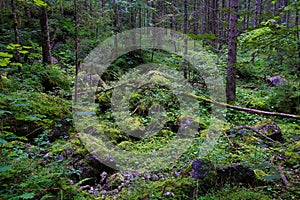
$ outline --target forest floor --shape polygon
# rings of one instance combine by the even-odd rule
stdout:
[[[80,115],[86,124],[76,124],[79,120],[74,120],[72,110],[73,69],[61,70],[60,64],[45,67],[40,63],[22,67],[22,73],[14,68],[4,77],[0,95],[1,134],[0,139],[0,199],[181,199],[300,199],[300,126],[299,119],[288,118],[277,116],[268,116],[215,106],[205,101],[198,101],[197,116],[191,114],[190,101],[183,109],[185,113],[180,112],[181,103],[174,92],[162,84],[167,82],[166,77],[171,70],[177,70],[182,77],[184,68],[188,68],[188,83],[192,86],[193,94],[207,98],[211,95],[203,78],[195,68],[189,66],[179,57],[159,51],[152,52],[136,51],[125,55],[116,60],[108,69],[105,78],[106,86],[99,87],[95,96],[98,124],[93,126],[90,113],[86,111]],[[267,64],[262,71],[261,63],[242,63],[238,68],[237,100],[235,106],[275,112],[299,114],[299,77],[284,69],[267,74],[268,78],[278,75],[285,78],[287,83],[275,86],[263,79],[263,74],[270,71]],[[138,87],[130,95],[128,99],[119,99],[113,111],[111,101],[114,89],[120,86],[114,84],[116,76],[120,77],[139,64],[150,62],[160,63],[164,69],[158,73],[159,68],[152,72],[151,84]],[[108,140],[112,145],[139,157],[130,158],[125,154],[118,154],[118,159],[122,160],[126,170],[120,171],[106,165],[109,158],[105,157],[108,148],[102,146],[104,140]],[[129,136],[124,129],[133,134],[143,126],[151,128],[153,119],[166,122],[154,135],[140,138]],[[178,136],[178,132],[189,135],[189,145],[181,152],[169,152],[153,157],[154,152],[168,146],[176,149],[177,141],[186,141]],[[197,128],[193,133],[180,131],[180,127],[193,123]],[[220,57],[217,67],[225,80],[225,70],[224,63]],[[163,118],[149,117],[150,111],[157,111],[164,114]],[[211,137],[217,137],[205,152],[205,142]],[[125,109],[117,107],[120,103],[132,113],[128,117]],[[141,164],[142,171],[134,167],[137,163]],[[95,141],[93,145],[87,144],[86,140]],[[163,106],[165,110],[159,110],[158,104]],[[164,156],[169,163],[159,159]],[[120,164],[110,160],[113,166]],[[222,126],[215,125],[221,120]],[[119,119],[127,115],[123,121]],[[121,79],[118,84],[123,84]]]

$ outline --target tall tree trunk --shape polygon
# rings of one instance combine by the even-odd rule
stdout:
[[[280,11],[281,4],[281,0],[277,0],[275,4],[274,5],[274,15],[278,15]]]
[[[202,20],[201,29],[201,33],[203,36],[206,32],[206,26],[207,20],[206,22],[207,17],[205,16],[207,16],[206,9],[206,1],[204,0],[202,0],[201,11],[202,15],[201,20]],[[204,48],[205,44],[205,40],[203,37],[202,41],[202,45]]]
[[[214,14],[214,18],[213,25],[214,23],[213,30],[213,34],[218,38],[220,37],[219,28],[219,22],[218,24],[219,20],[218,16],[219,14],[219,0],[214,0],[214,5],[213,10]],[[213,42],[214,49],[218,49],[217,48],[219,41],[218,39],[215,39]]]
[[[249,10],[247,10],[247,1],[245,1],[244,4],[243,10],[245,13],[243,17],[243,25],[242,29],[243,31],[247,29],[247,28],[246,24],[247,26],[246,22],[247,18],[246,12],[249,12]]]
[[[298,53],[298,58],[300,61],[300,35],[299,31],[300,33],[299,26],[299,11],[297,3],[295,6],[296,8],[295,24],[296,28],[296,35],[298,42],[297,41]]]
[[[27,18],[26,21],[25,26],[31,28],[32,28],[32,17],[31,12],[29,7],[25,6],[24,8],[26,17]]]
[[[16,11],[16,6],[14,0],[11,0],[11,6],[13,17],[13,22],[14,38],[14,43],[18,44],[20,43],[19,39],[18,26],[18,21]]]
[[[18,25],[18,21],[16,12],[16,8],[15,5],[16,7],[14,0],[11,0],[11,5],[13,16],[13,22],[14,38],[14,42],[15,44],[19,44],[20,43],[19,38]],[[21,60],[20,53],[17,51],[14,52],[16,61],[17,62],[19,63]],[[21,73],[21,68],[22,67],[18,66],[18,72]]]
[[[175,4],[175,0],[172,0],[172,11],[171,24],[171,28],[172,30],[176,30],[175,19],[175,9],[176,5]],[[177,52],[177,47],[176,38],[174,36],[173,32],[171,32],[171,35],[174,47],[174,52]]]
[[[119,29],[119,16],[118,9],[117,0],[115,0],[113,1],[114,17],[113,23],[114,27],[114,33],[117,34],[120,30]],[[115,34],[114,39],[114,56],[117,57],[118,57],[118,42],[117,37]]]
[[[151,6],[151,1],[149,0],[147,2],[147,18],[146,16],[147,20],[147,27],[149,27],[150,27],[151,23],[151,14],[150,10]],[[149,35],[149,29],[147,28],[147,35]]]
[[[250,16],[251,4],[251,0],[248,0],[247,8],[248,10],[247,20],[246,25],[247,23],[247,30],[249,27]]]
[[[282,24],[286,24],[287,22],[287,11],[284,10],[285,6],[286,8],[288,4],[288,0],[283,0],[283,5],[282,9],[281,9],[283,13],[282,18],[282,22],[281,20]]]
[[[258,18],[259,6],[259,0],[257,0],[255,1],[254,16],[253,23],[253,27],[256,27],[257,25]]]
[[[193,25],[194,29],[193,31],[195,35],[198,35],[199,25],[199,0],[195,0],[194,3],[195,1],[194,8],[194,20],[195,18],[194,27]],[[195,47],[196,45],[196,41],[195,39],[194,46]]]
[[[60,8],[61,16],[63,19],[64,15],[64,0],[59,0]]]
[[[136,2],[133,0],[131,0],[131,8],[130,19],[131,29],[135,29],[136,27],[136,6],[134,6],[132,5]],[[135,31],[133,31],[134,36],[133,34],[132,39],[132,45],[135,46],[136,42],[136,38]]]
[[[78,95],[78,78],[79,66],[78,49],[78,45],[79,41],[78,36],[78,27],[77,10],[77,0],[74,0],[74,16],[75,32],[75,63],[75,92],[74,99],[75,103],[77,103]]]
[[[186,0],[184,0],[184,34],[187,34],[188,32],[188,1]],[[188,42],[187,38],[184,38],[184,56],[186,56],[188,51]],[[188,78],[189,71],[187,66],[185,64],[184,73],[184,77],[187,78]]]
[[[228,64],[227,68],[226,85],[226,93],[227,101],[229,102],[236,101],[236,71],[237,51],[237,45],[238,27],[237,29],[238,18],[237,14],[238,8],[238,0],[230,0],[230,13],[228,43]]]
[[[44,6],[43,6],[40,11],[40,23],[42,38],[42,51],[43,63],[47,64],[51,64],[51,54],[50,41],[49,30],[48,23],[47,8]]]
[[[226,18],[227,20],[226,14],[227,12],[225,11],[226,7],[226,0],[222,0],[222,10],[221,15],[220,32],[221,30],[220,37],[220,41],[221,39],[219,46],[220,51],[223,47],[223,46],[226,42],[226,30],[225,26],[227,22]]]

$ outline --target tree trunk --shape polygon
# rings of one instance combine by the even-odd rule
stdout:
[[[216,37],[219,38],[220,35],[219,30],[219,17],[218,19],[219,13],[219,0],[214,0],[214,5],[213,10],[214,14],[214,18],[213,25],[214,23],[213,30],[213,35],[214,33]],[[219,41],[218,38],[217,40],[216,38],[213,42],[214,49],[217,49]]]
[[[254,15],[253,24],[254,29],[257,25],[258,18],[258,14],[259,10],[258,12],[259,4],[259,0],[256,0],[255,3]]]
[[[237,45],[238,27],[237,29],[238,18],[237,14],[238,8],[238,0],[230,0],[230,16],[229,25],[228,46],[228,64],[227,68],[226,87],[226,92],[227,102],[231,102],[236,100],[236,70],[237,50]]]
[[[43,63],[47,64],[51,64],[51,55],[50,40],[49,31],[48,22],[47,9],[46,7],[42,7],[40,11],[40,22],[42,38],[42,51]]]
[[[13,22],[14,38],[14,42],[15,44],[19,44],[20,43],[19,38],[18,25],[18,21],[17,17],[15,4],[14,0],[11,0],[11,5],[13,17]],[[20,54],[17,50],[14,52],[15,58],[17,63],[20,63],[21,59]],[[18,72],[21,73],[21,68],[22,67],[18,66]]]
[[[79,40],[78,37],[78,27],[77,10],[77,0],[74,0],[74,15],[75,31],[75,62],[75,89],[74,102],[77,103],[78,95],[78,74],[79,70],[78,47]]]
[[[284,8],[287,7],[288,3],[288,0],[283,0],[283,5],[282,9],[281,9],[283,13],[282,18],[282,24],[286,24],[287,22],[287,11],[284,11]]]
[[[202,20],[201,29],[201,33],[203,36],[206,32],[206,15],[207,17],[206,8],[205,10],[206,6],[204,5],[206,5],[206,1],[204,0],[202,0],[201,11],[202,15],[201,20]],[[204,48],[205,44],[205,40],[203,37],[202,41],[202,45]]]
[[[222,9],[221,16],[220,31],[221,31],[220,34],[220,38],[221,40],[219,46],[220,51],[223,47],[223,46],[226,42],[226,30],[225,26],[227,21],[225,20],[227,19],[226,14],[226,10],[225,12],[226,6],[226,1],[224,0],[222,0]]]
[[[150,27],[151,23],[151,14],[150,10],[151,6],[151,1],[149,0],[147,2],[147,27],[148,27]],[[147,29],[147,35],[151,34],[150,33],[148,28]]]
[[[186,0],[184,0],[184,34],[187,34],[188,32],[188,1]],[[187,38],[184,38],[184,56],[186,56],[188,51],[188,42]],[[184,71],[184,77],[187,79],[188,78],[188,74],[189,72],[188,68],[185,64]]]
[[[114,14],[114,18],[113,22],[114,28],[114,33],[117,34],[119,31],[119,21],[118,6],[116,3],[116,0],[114,0],[113,4]],[[118,57],[118,42],[117,37],[115,34],[114,39],[114,56],[117,57]]]
[[[300,61],[300,35],[299,30],[300,32],[299,27],[299,10],[297,4],[295,5],[296,9],[296,15],[295,20],[296,30],[296,34],[298,42],[297,41],[298,53],[298,58]]]
[[[198,35],[199,25],[199,0],[195,0],[194,9],[194,18],[195,20],[194,25],[194,29],[193,31],[195,35]],[[196,41],[195,39],[194,46],[195,48],[196,46]]]
[[[131,10],[130,19],[131,29],[135,29],[136,27],[136,6],[133,6],[134,2],[135,1],[131,0],[131,7],[132,5]],[[133,31],[134,36],[133,34],[132,39],[132,45],[135,46],[136,42],[136,38],[135,31]]]
[[[247,20],[246,24],[248,25],[246,25],[248,30],[249,27],[250,15],[251,4],[251,0],[248,0],[248,4],[247,7],[248,11]]]
[[[14,0],[11,0],[11,6],[13,17],[13,22],[14,38],[14,42],[15,44],[19,44],[20,43],[19,40],[18,25],[18,21],[17,17],[15,4]]]

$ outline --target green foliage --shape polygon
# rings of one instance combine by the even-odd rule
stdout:
[[[256,58],[264,60],[269,63],[267,65],[272,65],[275,70],[279,70],[282,64],[290,66],[294,66],[295,63],[299,63],[299,57],[293,52],[297,52],[298,44],[297,40],[296,27],[289,28],[285,25],[281,25],[277,23],[275,19],[271,19],[261,24],[263,26],[249,31],[241,35],[239,39],[239,47],[244,53],[247,52],[251,53],[252,55],[256,54]]]
[[[203,195],[199,195],[197,199],[200,200],[267,200],[271,198],[269,195],[256,191],[258,190],[253,189],[233,187],[233,188],[229,186],[225,188],[218,192],[214,192],[210,194]]]
[[[297,83],[296,83],[292,85],[283,85],[278,87],[274,89],[273,94],[267,102],[270,106],[280,112],[288,113],[292,113],[296,114],[300,113],[300,89],[299,91],[300,85],[300,81],[297,86]]]
[[[169,178],[165,180],[156,181],[148,182],[142,183],[144,182],[139,182],[139,180],[138,179],[136,183],[136,187],[130,191],[126,192],[126,191],[122,192],[120,199],[137,199],[141,198],[160,199],[186,199],[190,197],[190,194],[192,190],[196,185],[196,181],[195,181],[190,178],[183,178],[177,177],[179,178]]]
[[[13,139],[8,134],[2,135],[8,142],[1,144],[0,171],[0,185],[1,189],[0,193],[0,197],[6,199],[55,199],[92,199],[92,197],[86,193],[78,190],[76,185],[71,185],[69,179],[70,175],[73,171],[69,163],[61,156],[59,151],[49,149],[51,145],[47,138],[47,132],[43,133],[35,140],[35,144],[31,144],[24,142],[17,138]],[[63,148],[66,148],[67,143],[64,142]]]
[[[69,93],[71,84],[71,79],[66,72],[61,71],[59,66],[55,65],[44,67],[40,64],[33,65],[24,65],[22,68],[22,75],[19,73],[17,68],[11,68],[5,75],[5,79],[3,79],[4,88],[4,92],[8,91],[13,92],[20,90],[27,91],[32,91],[47,92],[52,93],[58,95],[65,95]]]
[[[13,114],[16,119],[28,121],[38,121],[47,124],[52,121],[56,119],[67,118],[70,114],[69,107],[70,103],[59,98],[42,93],[34,92],[28,93],[24,91],[22,92],[13,92],[9,95],[1,94],[0,97],[0,107],[2,111],[2,116]]]

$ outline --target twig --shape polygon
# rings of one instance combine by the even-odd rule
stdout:
[[[27,134],[25,137],[28,137],[30,135],[43,128],[44,127],[40,127],[36,129]]]
[[[280,176],[285,186],[288,186],[289,184],[289,183],[285,175],[284,176],[283,167],[279,165],[278,167],[279,173],[280,171]]]
[[[131,115],[135,113],[138,109],[140,106],[139,104],[130,114]]]
[[[241,129],[246,129],[250,130],[259,135],[263,137],[268,140],[281,145],[283,144],[279,142],[274,140],[262,133],[258,131],[251,127],[245,126],[239,126],[236,128],[240,130]]]

